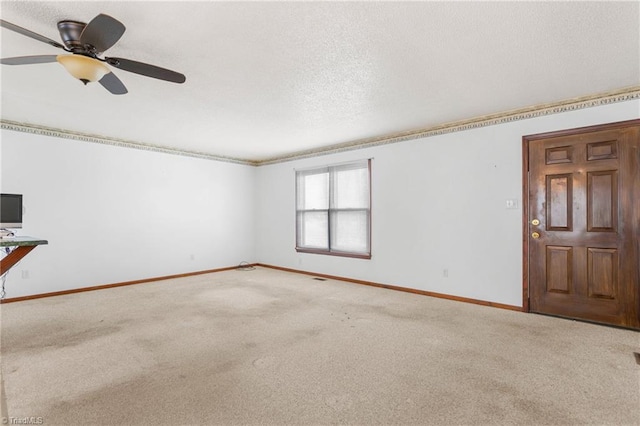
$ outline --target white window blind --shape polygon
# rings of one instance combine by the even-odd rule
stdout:
[[[297,250],[301,251],[370,257],[370,160],[330,166],[296,172],[296,182]]]

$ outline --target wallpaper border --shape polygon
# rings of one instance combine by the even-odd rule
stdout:
[[[634,86],[629,88],[622,89],[601,94],[571,99],[555,103],[545,104],[457,121],[421,129],[362,139],[315,149],[305,150],[286,155],[260,160],[250,160],[217,155],[201,152],[183,150],[155,145],[120,139],[76,132],[26,123],[21,123],[4,119],[0,120],[0,129],[74,140],[156,152],[245,165],[259,166],[279,163],[377,146],[430,137],[439,135],[534,118],[554,114],[632,100],[640,98],[640,86]]]

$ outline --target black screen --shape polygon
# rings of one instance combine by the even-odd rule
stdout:
[[[22,223],[22,194],[0,194],[0,223],[6,224],[9,223],[18,224]]]

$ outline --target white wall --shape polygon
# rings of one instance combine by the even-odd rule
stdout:
[[[520,306],[522,297],[521,209],[506,210],[505,199],[517,199],[521,207],[521,139],[523,135],[638,118],[640,114],[640,101],[629,101],[439,136],[254,168],[246,166],[9,131],[0,133],[0,191],[24,194],[25,210],[23,234],[49,239],[49,245],[36,248],[9,273],[6,284],[7,298],[211,269],[236,265],[244,260]],[[372,260],[295,253],[294,170],[373,156],[372,185],[373,205]]]
[[[24,195],[24,227],[18,234],[46,238],[50,245],[38,247],[10,271],[6,281],[7,298],[233,266],[243,261],[254,261],[254,167],[9,131],[2,131],[0,150],[1,177],[0,190],[6,193],[20,193]],[[23,279],[23,270],[29,275]]]
[[[632,119],[640,117],[640,101],[628,101],[450,134],[260,167],[257,171],[256,259],[261,263],[459,296],[517,306],[522,306],[522,136],[558,130]],[[295,198],[294,169],[372,157],[372,259],[364,260],[295,252]],[[517,199],[519,209],[506,209],[506,199]],[[443,276],[444,269],[448,269],[448,277]]]

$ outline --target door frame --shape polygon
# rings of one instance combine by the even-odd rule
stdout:
[[[529,149],[530,143],[537,140],[558,137],[563,137],[598,131],[614,129],[640,125],[640,118],[623,121],[589,126],[562,130],[530,135],[526,135],[522,137],[522,183],[523,187],[522,194],[522,231],[523,257],[522,308],[522,312],[530,312],[529,295],[529,192]]]

